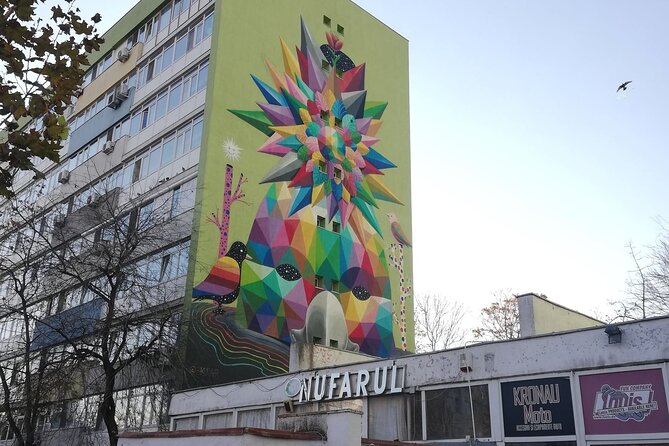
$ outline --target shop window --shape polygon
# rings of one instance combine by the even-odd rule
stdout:
[[[268,429],[271,428],[271,410],[269,407],[259,409],[239,411],[237,415],[237,427],[251,427]]]
[[[472,409],[469,396],[470,392],[468,387],[456,387],[429,391],[425,391],[427,439],[463,439],[468,436],[473,437],[472,424]],[[476,385],[471,387],[471,392],[473,404],[474,424],[476,428],[476,436],[480,438],[491,437],[488,385]]]
[[[178,418],[174,419],[174,431],[189,430],[193,430],[198,429],[199,417],[195,416],[196,417],[190,417]]]
[[[219,413],[207,415],[204,416],[204,429],[229,428],[234,427],[233,422],[233,412],[227,412],[225,413]]]
[[[422,410],[420,392],[414,394],[388,395],[368,399],[368,437],[380,440],[395,441],[422,440]]]

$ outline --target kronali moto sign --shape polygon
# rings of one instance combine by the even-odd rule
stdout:
[[[667,402],[662,373],[662,369],[653,369],[579,376],[586,434],[654,433],[669,432],[669,416],[667,408]]]
[[[505,437],[524,437],[566,435],[575,435],[575,430],[569,377],[556,377],[550,378],[529,380],[501,383],[504,418]]]
[[[292,398],[298,397],[298,402],[302,402],[356,398],[372,395],[390,394],[402,392],[404,385],[405,369],[394,366],[377,367],[371,370],[362,369],[354,371],[336,372],[305,377],[296,377],[291,379],[286,383],[285,390],[287,395]]]

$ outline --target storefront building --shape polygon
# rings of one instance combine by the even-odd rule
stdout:
[[[457,349],[385,360],[362,361],[348,353],[319,346],[293,346],[291,373],[269,378],[183,392],[172,395],[171,412],[171,430],[184,432],[249,426],[274,431],[314,430],[314,423],[306,427],[295,420],[334,416],[342,412],[358,414],[361,444],[373,444],[367,439],[435,444],[503,444],[517,446],[587,446],[625,444],[669,444],[669,419],[667,396],[669,369],[669,317],[618,324],[620,337],[611,336],[602,326],[508,341],[471,345]],[[344,366],[306,369],[301,364],[313,364],[315,357],[330,363],[354,362]]]

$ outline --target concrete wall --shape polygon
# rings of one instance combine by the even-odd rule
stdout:
[[[337,366],[368,361],[373,361],[378,358],[367,355],[328,347],[314,344],[294,343],[290,347],[290,356],[289,371],[294,372],[322,367],[326,367]]]
[[[533,293],[529,293],[523,295],[517,296],[520,320],[521,336],[525,337],[560,332],[596,326],[603,326],[603,322],[550,301],[544,296],[540,296]]]

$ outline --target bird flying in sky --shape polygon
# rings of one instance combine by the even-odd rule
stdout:
[[[627,91],[627,86],[633,81],[625,81],[627,82],[623,82],[619,87],[618,85],[617,92],[619,92],[621,90],[625,91],[626,89]]]
[[[388,213],[387,216],[389,221],[391,225],[391,231],[393,236],[400,245],[411,247],[411,242],[406,235],[400,225],[395,214],[393,213]]]

